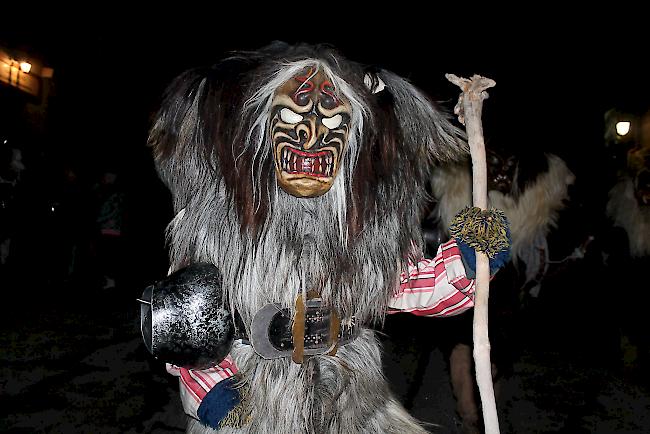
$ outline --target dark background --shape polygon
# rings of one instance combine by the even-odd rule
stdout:
[[[485,133],[488,140],[559,151],[572,161],[602,144],[603,112],[616,105],[637,107],[647,101],[650,91],[645,67],[646,43],[640,11],[621,5],[584,10],[552,7],[497,12],[472,8],[431,10],[384,8],[347,14],[304,9],[303,13],[273,11],[255,12],[244,5],[210,9],[189,7],[158,17],[153,7],[150,15],[106,8],[92,12],[67,10],[80,16],[49,20],[39,13],[26,24],[17,21],[0,27],[0,42],[42,58],[55,72],[56,97],[52,103],[50,125],[53,153],[64,153],[87,164],[110,159],[127,165],[145,142],[150,114],[155,110],[162,91],[172,78],[187,68],[213,63],[230,50],[253,49],[275,40],[331,43],[354,61],[382,66],[406,77],[452,109],[458,90],[444,79],[445,72],[465,76],[480,74],[494,79],[497,84],[484,108]]]

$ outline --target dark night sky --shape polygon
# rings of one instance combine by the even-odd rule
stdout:
[[[211,63],[230,50],[255,48],[274,40],[332,43],[351,59],[381,66],[403,75],[451,108],[458,91],[443,77],[448,72],[466,76],[476,73],[494,78],[497,83],[484,107],[484,128],[487,139],[519,146],[530,146],[563,153],[571,159],[602,143],[602,117],[605,110],[617,104],[633,104],[650,100],[649,82],[641,65],[644,52],[639,26],[634,23],[615,23],[613,14],[595,20],[591,9],[587,20],[582,13],[528,11],[519,15],[535,22],[485,18],[482,22],[471,14],[414,14],[410,11],[402,18],[393,15],[393,10],[379,11],[383,19],[367,18],[360,23],[351,16],[341,16],[337,21],[290,18],[281,22],[252,20],[245,10],[221,12],[188,9],[189,15],[168,15],[162,20],[148,16],[147,20],[125,19],[128,14],[95,12],[91,18],[61,22],[51,21],[21,30],[1,28],[0,41],[39,54],[54,67],[57,81],[59,115],[56,127],[71,147],[83,153],[103,149],[118,156],[144,143],[149,116],[165,86],[175,75],[190,67]],[[457,30],[461,17],[475,27],[473,32],[465,33]],[[618,47],[624,54],[615,54]]]

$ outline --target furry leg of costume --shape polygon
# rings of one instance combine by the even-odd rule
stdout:
[[[245,377],[253,379],[247,384],[255,392],[246,404],[251,409],[250,423],[241,428],[225,427],[219,433],[278,433],[278,427],[301,427],[301,432],[318,433],[427,433],[406,411],[391,393],[381,371],[380,349],[372,331],[366,330],[353,343],[340,349],[336,357],[322,356],[310,358],[304,365],[297,365],[289,361],[260,361],[258,356],[249,347],[242,345],[236,346],[232,353]],[[216,432],[191,418],[188,432],[199,434]]]

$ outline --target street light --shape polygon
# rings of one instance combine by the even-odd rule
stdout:
[[[28,62],[25,61],[21,62],[20,63],[20,68],[22,72],[28,74],[31,70],[32,65]]]
[[[621,121],[617,122],[615,127],[616,131],[619,136],[624,136],[628,134],[630,130],[631,122],[627,121]]]

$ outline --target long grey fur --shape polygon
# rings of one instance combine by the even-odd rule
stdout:
[[[388,87],[382,92],[390,92],[389,114],[398,121],[392,134],[399,143],[401,153],[387,177],[366,180],[376,184],[372,197],[363,199],[374,205],[374,212],[361,214],[363,229],[351,235],[348,225],[350,211],[360,204],[354,200],[354,176],[361,153],[370,151],[370,136],[379,126],[377,97],[363,83],[364,68],[330,51],[306,46],[275,48],[262,52],[235,56],[246,59],[250,81],[229,82],[222,73],[218,79],[194,72],[181,78],[172,87],[154,123],[149,139],[160,174],[171,190],[177,215],[168,228],[171,271],[193,262],[212,262],[223,274],[223,290],[232,312],[238,311],[248,332],[254,314],[267,303],[279,303],[292,311],[297,296],[317,287],[324,301],[337,311],[345,323],[353,321],[363,329],[359,337],[339,350],[335,357],[323,356],[311,357],[301,366],[288,359],[263,360],[249,346],[236,342],[231,354],[250,393],[247,403],[252,412],[250,422],[240,429],[225,427],[219,433],[425,433],[423,426],[410,416],[393,396],[382,373],[380,347],[370,327],[383,319],[388,300],[398,286],[399,273],[410,256],[421,255],[420,207],[425,199],[424,187],[431,160],[457,156],[466,150],[460,131],[451,124],[448,117],[405,80],[385,70],[375,73]],[[265,110],[276,86],[264,86],[283,74],[289,78],[296,65],[311,64],[325,70],[342,94],[352,102],[354,114],[346,162],[332,189],[322,197],[307,199],[293,197],[277,187],[274,179],[264,177],[264,168],[272,163]],[[252,177],[254,209],[264,204],[267,214],[256,231],[244,226],[222,164],[230,161],[242,168],[241,176]],[[222,107],[226,87],[234,84],[243,87],[242,101],[229,103],[239,107],[239,118],[222,119],[223,125],[212,127],[207,113],[214,113]],[[244,138],[240,147],[233,143],[230,157],[204,151],[216,149],[210,141]],[[188,433],[207,433],[215,431],[190,418]]]

